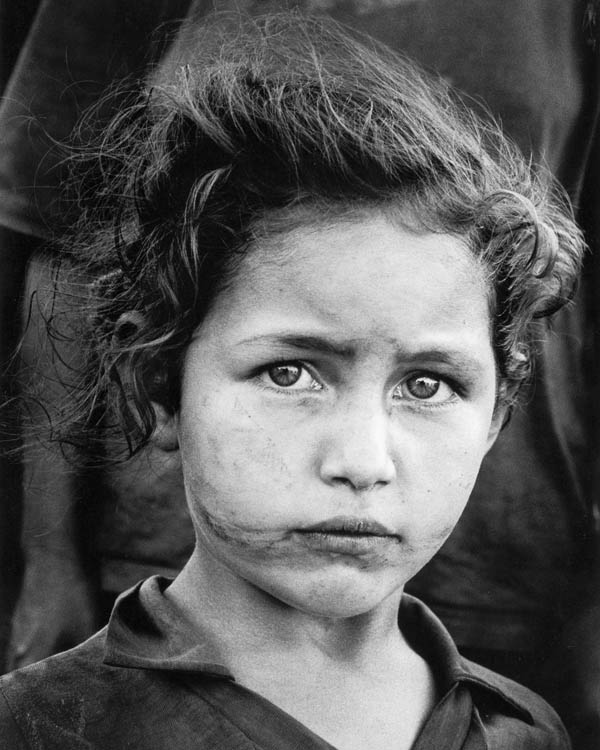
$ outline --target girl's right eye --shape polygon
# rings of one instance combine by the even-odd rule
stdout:
[[[305,366],[298,362],[283,362],[269,367],[261,372],[258,376],[259,382],[267,386],[276,386],[277,388],[291,391],[322,390],[323,386],[310,373]]]

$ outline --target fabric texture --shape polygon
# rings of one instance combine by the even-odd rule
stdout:
[[[196,749],[329,750],[333,747],[277,706],[235,682],[223,664],[216,637],[196,623],[193,631],[163,592],[170,581],[154,577],[137,585],[118,600],[108,626],[81,646],[0,679],[0,734],[11,750],[57,750],[142,748],[152,750],[161,748]],[[432,667],[441,697],[422,730],[413,749],[488,750],[518,748],[522,750],[565,750],[570,747],[564,728],[551,708],[527,689],[461,658],[448,634],[437,618],[420,601],[405,595],[400,608],[399,623],[405,637]]]

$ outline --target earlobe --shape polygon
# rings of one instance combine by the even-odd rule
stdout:
[[[151,443],[157,448],[163,451],[168,452],[179,450],[179,445],[177,423],[177,419],[176,415],[170,414],[160,403],[152,402],[152,407],[155,413],[156,425],[151,438]]]

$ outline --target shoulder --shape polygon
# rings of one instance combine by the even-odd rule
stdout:
[[[10,705],[14,704],[25,697],[43,693],[48,701],[69,702],[69,697],[84,695],[98,688],[98,683],[108,678],[107,672],[111,669],[102,664],[103,656],[105,631],[102,630],[82,644],[73,649],[48,658],[24,668],[13,671],[0,678],[0,691]]]
[[[76,648],[4,676],[0,678],[0,747],[15,750],[122,750],[142,748],[219,750],[223,747],[249,748],[253,746],[236,726],[206,697],[210,691],[205,683],[213,683],[204,674],[182,673],[177,669],[172,670],[110,665],[104,662],[107,632],[103,630]]]
[[[154,696],[157,704],[161,696],[160,681],[152,672],[108,666],[103,663],[105,632],[101,631],[90,639],[76,648],[3,676],[0,680],[0,736],[10,738],[15,749],[33,748],[82,750],[90,747],[90,740],[94,747],[122,747],[110,735],[137,719],[135,714],[150,703],[141,696]]]
[[[570,750],[571,744],[564,725],[555,711],[543,698],[527,688],[507,678],[464,658],[465,680],[469,684],[473,698],[475,716],[489,748],[524,747],[534,750]]]
[[[103,681],[102,651],[104,639],[102,631],[85,643],[72,650],[49,658],[25,668],[8,673],[0,678],[0,734],[14,738],[15,748],[59,747],[61,742],[67,747],[80,747],[70,741],[79,734],[78,729],[86,719],[86,715],[94,712],[94,700],[101,692],[98,683]]]

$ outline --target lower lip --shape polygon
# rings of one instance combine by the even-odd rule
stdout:
[[[398,543],[398,539],[392,536],[384,535],[340,533],[313,531],[308,532],[296,532],[297,538],[305,545],[313,550],[332,554],[359,555],[380,552],[386,547]]]

